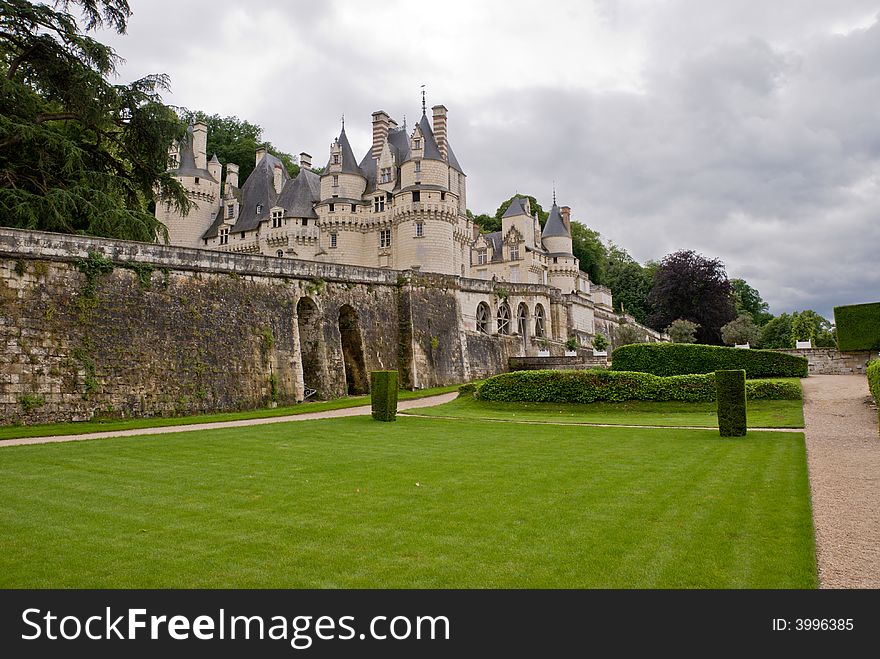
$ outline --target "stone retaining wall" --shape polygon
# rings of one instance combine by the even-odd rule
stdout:
[[[865,374],[867,361],[878,354],[869,351],[855,352],[841,352],[834,348],[812,348],[806,349],[775,350],[783,353],[807,358],[809,365],[809,374],[827,374],[831,375],[850,374]]]

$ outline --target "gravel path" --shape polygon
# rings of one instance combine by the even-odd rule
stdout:
[[[816,537],[820,587],[825,588],[880,588],[880,436],[878,432],[876,411],[869,407],[867,381],[864,375],[814,375],[802,380],[805,402],[806,441]]]
[[[0,447],[9,446],[111,438],[118,437],[150,435],[252,426],[257,425],[365,415],[371,414],[371,405],[276,417],[172,426],[89,433],[85,434],[25,438],[0,441]],[[451,401],[458,396],[456,392],[398,402],[398,410],[406,410],[437,405]]]

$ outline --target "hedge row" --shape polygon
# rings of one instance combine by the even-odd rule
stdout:
[[[745,370],[748,378],[798,377],[808,377],[808,360],[802,357],[766,350],[740,349],[726,347],[692,344],[652,343],[621,346],[612,353],[612,371],[636,371],[662,376],[711,373],[717,370]]]
[[[621,402],[632,400],[657,401],[712,402],[716,399],[715,375],[709,374],[662,377],[645,373],[608,371],[604,369],[589,370],[551,370],[517,371],[491,377],[476,387],[475,397],[481,400],[509,402],[589,403],[599,401]],[[802,394],[798,381],[747,381],[747,394],[750,399],[802,399]]]
[[[390,422],[396,420],[398,397],[398,388],[397,371],[371,371],[371,410],[373,419],[380,421]]]
[[[880,349],[880,302],[875,303],[840,306],[834,308],[835,323],[837,335],[838,349],[842,351],[856,351]]]
[[[875,360],[870,362],[867,368],[867,375],[870,391],[878,405],[880,408],[880,360]]]

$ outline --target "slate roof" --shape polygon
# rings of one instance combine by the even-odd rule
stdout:
[[[196,167],[193,146],[193,128],[190,124],[184,137],[179,143],[178,164],[177,168],[169,171],[172,175],[205,178],[217,182],[207,169],[200,169]]]
[[[561,216],[558,206],[554,203],[552,207],[547,221],[541,234],[542,238],[562,236],[567,237],[571,237],[569,230],[567,230]]]
[[[314,208],[314,203],[320,200],[320,176],[304,167],[295,178],[288,181],[277,200],[276,205],[284,208],[286,217],[307,218],[318,218]]]
[[[364,172],[360,168],[357,163],[347,136],[343,127],[337,140],[341,146],[342,154],[341,163],[342,167],[341,172],[355,174],[363,176]],[[332,156],[325,169],[328,173],[332,161]]]
[[[514,217],[523,215],[530,216],[525,205],[527,199],[520,197],[515,197],[503,215],[502,218]]]

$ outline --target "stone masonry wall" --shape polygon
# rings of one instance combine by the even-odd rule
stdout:
[[[865,374],[868,360],[879,355],[870,351],[852,352],[841,352],[833,348],[814,348],[810,349],[800,349],[776,350],[783,353],[807,358],[809,363],[809,374],[827,374],[831,375],[850,374]]]

